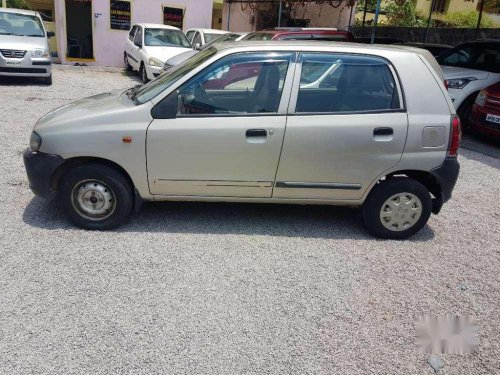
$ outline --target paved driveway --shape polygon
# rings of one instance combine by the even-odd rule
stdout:
[[[55,68],[53,87],[0,81],[0,374],[102,374],[106,373],[155,374],[432,374],[426,355],[416,353],[414,324],[417,316],[455,313],[479,319],[480,345],[476,352],[466,355],[444,355],[444,374],[500,374],[500,160],[465,149],[461,154],[462,173],[452,201],[413,239],[401,242],[374,240],[366,234],[358,211],[345,208],[263,205],[171,203],[148,204],[121,229],[108,232],[90,232],[73,228],[53,205],[34,197],[27,186],[21,154],[27,144],[33,123],[45,112],[78,98],[113,88],[132,86],[136,81],[117,72],[106,72],[85,68]]]

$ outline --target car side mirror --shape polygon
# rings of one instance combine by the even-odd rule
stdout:
[[[200,43],[196,43],[194,46],[194,49],[199,50],[201,49],[201,44]]]
[[[151,116],[155,119],[174,119],[177,117],[179,98],[179,91],[177,90],[170,94],[154,107],[151,111]]]
[[[55,33],[51,31],[48,31],[47,33],[47,37],[50,38],[55,36]]]

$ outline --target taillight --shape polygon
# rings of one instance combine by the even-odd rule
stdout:
[[[448,80],[444,80],[444,85],[446,89],[447,91],[449,87]]]
[[[458,150],[459,149],[462,137],[462,133],[461,124],[459,117],[457,115],[453,115],[451,119],[451,133],[449,146],[448,151],[448,156],[457,156]]]

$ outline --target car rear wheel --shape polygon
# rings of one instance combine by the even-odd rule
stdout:
[[[365,224],[369,232],[375,236],[388,239],[404,239],[418,232],[426,223],[430,217],[432,206],[432,202],[430,194],[426,187],[417,181],[410,178],[391,178],[381,182],[375,186],[365,202],[363,208],[363,216]]]
[[[60,196],[63,209],[70,220],[76,225],[84,229],[101,230],[111,229],[120,225],[129,215],[133,207],[133,190],[126,178],[117,170],[107,166],[98,164],[89,164],[72,169],[65,177],[60,190]]]
[[[129,64],[127,55],[128,54],[124,53],[124,62],[125,70],[128,72],[132,71],[132,66]]]

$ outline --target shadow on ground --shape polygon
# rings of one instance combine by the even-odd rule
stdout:
[[[44,83],[43,78],[31,77],[13,77],[4,76],[0,77],[0,85],[7,86],[32,86],[51,87],[49,86],[48,86]]]
[[[153,203],[145,203],[139,213],[132,215],[126,224],[114,231],[119,233],[158,232],[156,233],[262,235],[284,237],[323,238],[330,239],[353,239],[364,240],[372,238],[364,228],[360,210],[346,207],[263,204],[211,203],[178,202],[157,202]],[[74,228],[54,202],[48,202],[35,197],[28,205],[23,214],[23,221],[31,226],[50,230]],[[427,224],[419,233],[411,238],[412,241],[428,241],[434,239],[434,232]]]

